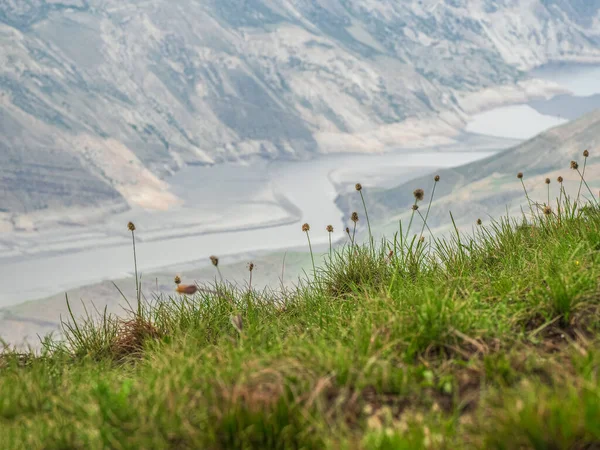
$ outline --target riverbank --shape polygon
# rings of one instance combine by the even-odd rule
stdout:
[[[133,211],[112,217],[102,225],[66,233],[30,235],[17,241],[21,250],[20,254],[0,259],[0,307],[4,307],[107,279],[123,278],[132,274],[130,239],[125,225],[131,220],[138,226],[137,250],[140,270],[146,272],[208,258],[213,253],[223,257],[256,251],[272,251],[304,245],[304,236],[298,232],[300,222],[308,222],[323,228],[330,223],[335,229],[334,239],[342,238],[345,224],[334,200],[342,189],[352,186],[359,179],[376,186],[401,182],[428,171],[461,165],[492,154],[491,141],[485,138],[482,142],[484,150],[476,151],[469,140],[469,152],[460,146],[448,147],[437,151],[393,152],[377,155],[344,154],[328,155],[304,162],[259,162],[248,166],[191,167],[184,170],[173,182],[174,190],[185,199],[183,206],[168,212]],[[315,236],[314,245],[328,243],[328,236]],[[498,139],[495,150],[512,142]]]

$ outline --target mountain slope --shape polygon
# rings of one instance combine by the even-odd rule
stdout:
[[[520,214],[521,206],[529,212],[522,185],[516,177],[518,172],[523,172],[525,185],[532,202],[548,202],[548,187],[545,183],[545,178],[550,178],[550,202],[554,205],[559,194],[558,176],[563,176],[566,192],[573,197],[577,196],[581,177],[567,165],[570,160],[578,161],[582,171],[584,159],[581,153],[587,148],[592,155],[585,168],[585,178],[596,197],[600,186],[600,164],[597,153],[600,148],[600,110],[596,110],[576,120],[550,130],[514,148],[476,162],[452,169],[439,171],[441,180],[436,187],[435,198],[427,223],[433,228],[447,229],[450,224],[449,211],[451,211],[459,226],[470,226],[479,218],[485,219],[487,215],[497,217],[507,214]],[[381,225],[388,224],[390,228],[397,228],[398,218],[406,218],[414,201],[412,192],[418,188],[426,189],[426,201],[428,201],[433,183],[432,175],[428,175],[410,181],[392,189],[376,191],[366,191],[370,217]],[[341,209],[348,213],[354,210],[361,211],[362,205],[356,193],[339,196],[337,202]],[[584,184],[581,191],[582,197],[591,197]]]
[[[136,204],[144,207],[165,208],[175,201],[163,179],[185,164],[206,164],[249,157],[302,157],[316,151],[371,151],[426,136],[452,135],[466,114],[481,107],[480,91],[500,85],[515,86],[525,70],[550,61],[600,61],[600,1],[473,1],[311,0],[231,0],[126,2],[113,0],[8,0],[0,4],[0,116],[3,140],[0,156],[0,213],[5,221],[16,221],[15,215],[29,214],[34,225],[46,212],[101,206],[121,208]],[[516,96],[549,93],[546,85],[522,84],[511,91]]]

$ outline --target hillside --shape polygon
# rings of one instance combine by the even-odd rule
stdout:
[[[452,169],[446,169],[438,172],[443,182],[437,183],[432,210],[428,222],[431,227],[447,229],[450,210],[460,226],[469,230],[478,218],[486,220],[487,216],[496,217],[506,214],[507,208],[511,215],[521,215],[523,189],[520,183],[515,183],[517,172],[523,172],[525,185],[533,201],[547,202],[548,188],[544,178],[551,178],[550,193],[551,203],[555,203],[560,194],[558,176],[563,176],[565,189],[572,195],[576,195],[580,179],[578,174],[569,168],[568,161],[577,160],[581,162],[583,150],[588,149],[592,155],[600,149],[600,110],[596,110],[576,120],[543,133],[511,149],[501,152],[494,156]],[[370,218],[386,229],[395,229],[399,218],[408,216],[414,200],[413,191],[418,188],[425,189],[428,202],[434,180],[432,175],[426,175],[386,190],[364,190],[370,204]],[[362,211],[362,201],[354,192],[337,197],[337,205],[349,215],[353,211]],[[594,193],[598,196],[600,165],[592,160],[586,165],[586,178]],[[581,194],[590,197],[586,188]],[[417,223],[422,224],[420,218]]]
[[[137,205],[162,210],[177,202],[164,178],[186,164],[209,164],[258,156],[266,158],[303,157],[317,151],[374,151],[412,141],[443,142],[461,126],[465,115],[499,99],[493,89],[502,84],[504,100],[556,92],[544,84],[522,81],[523,71],[551,61],[600,61],[600,1],[531,1],[524,4],[511,1],[435,1],[345,0],[301,2],[289,0],[209,1],[204,2],[153,0],[141,2],[106,0],[10,0],[0,3],[0,222],[0,229],[32,229],[42,222],[84,222],[92,216]]]
[[[0,355],[0,444],[5,450],[62,448],[113,449],[384,449],[592,449],[600,446],[600,284],[600,210],[595,202],[582,211],[569,210],[567,201],[561,209],[537,215],[528,226],[499,219],[491,226],[482,226],[475,236],[408,247],[403,241],[389,239],[379,252],[364,245],[337,250],[324,268],[297,289],[256,291],[247,286],[236,288],[222,284],[191,296],[165,297],[132,309],[127,318],[92,312],[88,318],[65,317],[66,343],[46,339],[41,355],[7,350]]]

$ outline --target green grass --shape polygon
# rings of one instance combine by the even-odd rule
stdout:
[[[585,449],[600,448],[600,209],[593,205],[576,210],[567,198],[560,211],[528,217],[528,224],[502,219],[486,227],[477,227],[474,236],[457,235],[444,241],[403,241],[403,230],[374,249],[371,245],[342,247],[295,290],[258,292],[223,284],[191,297],[162,298],[133,307],[128,318],[97,314],[65,322],[66,342],[45,341],[42,355],[21,354],[8,350],[0,358],[0,448],[5,449],[236,449],[421,449]]]

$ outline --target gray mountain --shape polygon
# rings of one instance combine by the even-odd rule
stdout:
[[[377,150],[412,137],[451,134],[463,123],[465,111],[481,100],[482,90],[500,85],[516,86],[527,70],[550,61],[600,61],[600,0],[288,0],[145,0],[3,0],[0,9],[0,229],[31,228],[43,222],[91,220],[91,212],[119,210],[134,205],[163,209],[178,200],[168,192],[168,177],[185,164],[209,164],[258,156],[267,158],[304,157],[313,152]]]
[[[596,110],[576,120],[550,130],[513,148],[482,160],[455,168],[438,171],[440,180],[436,187],[435,196],[428,222],[431,228],[438,231],[447,231],[451,226],[450,211],[461,228],[468,229],[480,218],[485,221],[489,215],[496,219],[507,214],[512,216],[521,215],[521,207],[529,214],[529,208],[522,185],[516,175],[520,172],[524,173],[523,182],[533,203],[547,203],[550,194],[550,203],[554,208],[560,193],[559,176],[563,177],[563,184],[568,195],[576,199],[581,178],[575,170],[570,169],[570,161],[577,161],[581,172],[584,166],[583,150],[589,150],[590,156],[585,163],[585,179],[597,199],[600,186],[600,110]],[[433,175],[419,177],[394,188],[385,190],[365,190],[371,220],[377,224],[378,229],[385,233],[398,229],[398,219],[406,225],[414,202],[413,191],[420,188],[425,190],[425,203],[420,211],[425,211],[434,182]],[[363,206],[355,192],[339,196],[336,203],[348,214],[352,211],[361,211]],[[585,184],[580,192],[582,200],[592,198]],[[418,228],[420,232],[422,220],[417,217]],[[545,178],[550,178],[550,186],[545,183]]]

